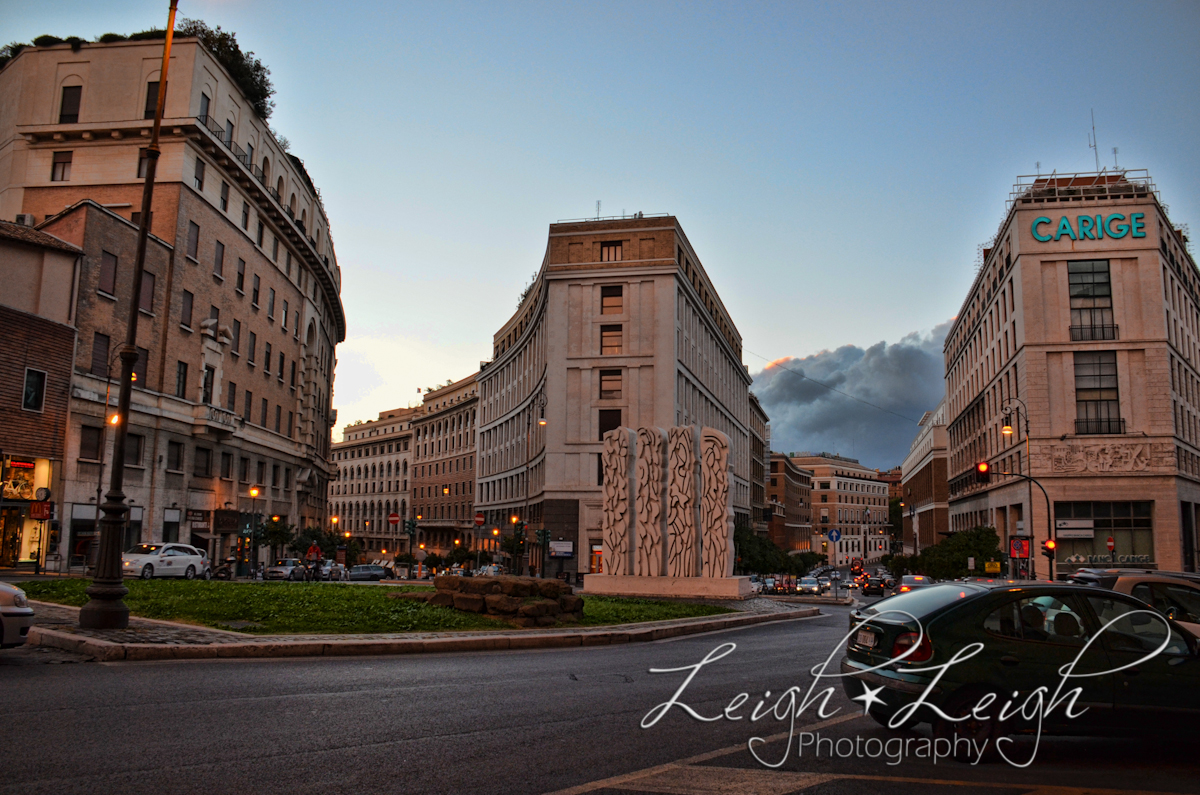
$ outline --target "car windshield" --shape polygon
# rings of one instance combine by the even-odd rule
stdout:
[[[804,578],[800,581],[802,585],[813,585],[817,584],[817,580],[814,578]]]
[[[277,559],[274,564],[276,566],[286,566],[291,565],[291,560],[287,559]]]
[[[960,583],[939,585],[912,591],[889,597],[865,608],[864,612],[871,614],[879,614],[890,610],[903,611],[919,619],[957,601],[987,590],[973,585]],[[901,614],[895,613],[888,616],[886,620],[900,622],[912,620]]]
[[[931,581],[927,577],[920,575],[903,575],[901,583],[911,585],[916,584],[927,584]]]
[[[162,548],[162,545],[154,544],[141,544],[133,547],[126,552],[126,554],[133,555],[144,555],[153,554]]]

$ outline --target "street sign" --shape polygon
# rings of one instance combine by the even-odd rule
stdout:
[[[1001,571],[1001,564],[997,561],[989,561],[985,563],[985,573],[990,574],[999,574]]]
[[[394,526],[399,524],[400,520],[400,516],[394,512],[388,515],[387,519],[389,524]]]
[[[1115,550],[1115,543],[1114,538],[1110,536],[1107,540],[1107,547],[1110,553]]]
[[[968,562],[967,566],[968,570],[973,571],[975,570],[975,557],[968,557]]]
[[[1015,558],[1022,559],[1030,557],[1030,539],[1026,537],[1014,537],[1010,539],[1010,557]]]
[[[485,518],[483,512],[477,512],[474,517],[474,522],[477,527],[482,526],[485,522]]]
[[[840,540],[841,536],[840,530],[833,528],[828,533],[828,539],[833,542],[836,542]]]

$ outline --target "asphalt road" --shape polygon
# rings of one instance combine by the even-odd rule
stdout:
[[[759,752],[770,763],[786,758],[776,770],[762,766],[745,750],[748,738],[783,733],[788,726],[769,717],[751,723],[747,716],[768,689],[777,697],[792,685],[808,689],[810,668],[832,653],[846,630],[846,608],[821,617],[624,647],[381,658],[68,664],[72,656],[23,649],[0,652],[0,677],[5,686],[1,792],[290,792],[500,793],[617,792],[905,793],[954,791],[1026,792],[1053,785],[1056,793],[1144,790],[1200,793],[1194,765],[1181,745],[1162,738],[1147,742],[1044,737],[1035,763],[1024,770],[1001,765],[972,766],[907,757],[896,766],[885,760],[799,757],[779,739]],[[655,706],[667,701],[684,680],[684,673],[650,674],[649,669],[694,665],[725,642],[737,645],[730,654],[700,670],[679,699],[707,717],[719,716],[735,695],[750,694],[738,720],[697,721],[675,707],[648,729],[639,725]],[[832,724],[808,709],[797,724],[820,724],[822,736],[887,740],[892,736],[843,697],[839,686],[829,704],[838,710]],[[927,726],[903,736],[929,737]]]

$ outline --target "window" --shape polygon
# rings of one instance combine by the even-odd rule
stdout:
[[[187,395],[188,367],[188,363],[181,361],[177,361],[177,371],[175,391],[176,398],[186,399]]]
[[[289,438],[293,437],[294,433],[294,412],[288,411],[287,430],[287,434]]]
[[[136,347],[137,357],[134,365],[133,376],[133,382],[143,388],[146,388],[148,356],[149,352],[146,348]]]
[[[618,355],[622,353],[622,325],[603,325],[601,328],[601,355]]]
[[[153,309],[155,285],[155,275],[147,271],[143,271],[140,295],[139,309],[148,313],[152,313]]]
[[[1117,434],[1125,432],[1120,415],[1115,351],[1090,352],[1076,351],[1074,355],[1074,367],[1077,411],[1076,434]]]
[[[71,168],[73,153],[69,152],[53,152],[51,181],[70,181]]]
[[[1087,599],[1099,619],[1101,627],[1111,624],[1102,634],[1110,652],[1126,653],[1117,657],[1118,665],[1126,663],[1130,659],[1138,659],[1155,652],[1166,643],[1162,655],[1185,656],[1190,654],[1187,644],[1181,636],[1163,620],[1152,614],[1147,606],[1115,596],[1089,595]]]
[[[197,191],[203,191],[204,186],[205,168],[205,164],[201,159],[197,158],[195,162],[195,166],[193,183],[194,187]]]
[[[167,471],[182,472],[183,464],[183,443],[172,441],[168,441],[167,454]]]
[[[220,311],[218,307],[214,305],[210,305],[210,312],[209,319],[215,321],[219,321]]]
[[[241,325],[240,321],[235,319],[233,322],[231,346],[231,352],[238,355],[240,351],[240,339]]]
[[[127,434],[125,446],[125,466],[141,466],[143,462],[144,438],[142,435],[132,434]]]
[[[198,248],[200,228],[195,222],[189,220],[186,255],[191,259],[196,260],[198,255]]]
[[[92,359],[90,371],[93,375],[104,377],[108,377],[110,338],[106,335],[98,333],[94,333],[92,349]]]
[[[194,463],[194,475],[204,477],[210,477],[212,474],[212,451],[206,448],[198,447],[195,450]]]
[[[134,225],[139,225],[141,222],[141,212],[131,212],[131,220]],[[153,213],[151,212],[147,220],[147,225],[148,229],[152,226],[153,218]]]
[[[250,209],[248,201],[244,200],[241,217],[241,225],[244,230],[249,230],[249,223]]]
[[[246,422],[251,422],[251,415],[253,400],[253,393],[249,390],[245,390],[244,397],[243,420]]]
[[[291,274],[292,256],[290,251],[287,251],[285,257],[286,263],[286,267],[285,272],[290,280]]]
[[[274,432],[280,433],[281,429],[282,411],[281,406],[276,405],[275,410]]]
[[[601,262],[614,262],[622,260],[622,241],[601,242]]]
[[[244,291],[245,271],[246,264],[244,259],[239,258],[238,261],[236,281],[236,290],[240,293]]]
[[[598,414],[599,426],[598,440],[603,440],[604,434],[611,430],[621,427],[621,415],[622,413],[620,409],[601,409]]]
[[[273,261],[278,262],[279,244],[279,239],[276,237],[274,237],[272,247],[272,257]]]
[[[294,338],[298,338],[299,320],[299,310],[295,310],[293,314],[293,334]]]
[[[252,282],[253,286],[251,298],[252,298],[252,304],[257,308],[259,304],[260,284],[260,277],[254,274]]]
[[[147,83],[146,99],[144,110],[144,119],[153,119],[155,118],[159,89],[159,81],[151,81]],[[164,100],[165,98],[165,89],[164,91]]]
[[[268,411],[269,407],[267,398],[261,398],[261,418],[260,425],[265,428],[268,427]]]
[[[284,490],[291,490],[292,486],[292,471],[290,467],[284,469]]]
[[[257,478],[256,482],[259,484],[265,484],[266,478],[266,466],[265,462],[261,460],[257,462]]]
[[[206,94],[202,93],[201,95],[199,116],[206,121],[208,116],[211,102],[210,98]]]
[[[272,347],[270,343],[265,343],[264,350],[264,373],[269,374],[272,361]]]
[[[114,255],[106,251],[102,251],[100,272],[98,284],[98,290],[111,296],[115,296],[115,286],[118,263],[118,258]]]
[[[220,190],[220,209],[223,211],[228,211],[230,188],[229,184],[223,181]]]
[[[1155,582],[1153,583],[1140,583],[1132,588],[1132,596],[1152,606],[1168,618],[1189,623],[1200,623],[1200,591],[1184,586],[1171,583]]]
[[[82,426],[81,431],[81,436],[79,458],[87,460],[100,460],[101,456],[101,438],[103,429],[99,427],[87,426]]]
[[[249,333],[248,350],[248,361],[252,366],[255,362],[256,350],[256,335],[253,331]]]
[[[268,295],[267,314],[268,318],[273,320],[274,316],[276,294],[274,288],[269,288]]]
[[[39,412],[43,411],[47,376],[47,372],[26,367],[22,402],[22,408],[28,411]]]
[[[60,108],[59,124],[72,124],[77,123],[79,114],[82,86],[63,86]]]
[[[278,353],[278,360],[277,375],[280,382],[284,381],[285,359],[285,355],[282,351]]]
[[[294,388],[296,385],[296,374],[297,368],[296,361],[293,360],[291,364],[290,373],[290,386]]]
[[[1112,297],[1109,264],[1107,260],[1068,262],[1068,274],[1071,315],[1070,327],[1071,339],[1076,341],[1117,339],[1117,328],[1113,323]]]
[[[225,248],[222,242],[216,240],[215,245],[213,272],[215,276],[223,278],[223,265]]]
[[[279,488],[280,484],[280,477],[281,467],[277,464],[272,464],[272,475],[271,484],[272,488]]]
[[[193,311],[194,295],[189,291],[182,291],[180,324],[190,329],[192,325],[192,317]]]
[[[286,299],[283,302],[283,307],[281,315],[281,324],[284,331],[286,331],[287,327],[289,308],[289,303]]]
[[[232,120],[227,120],[225,127],[224,142],[227,146],[231,144],[233,140],[234,126]]]
[[[622,372],[619,370],[601,370],[599,374],[600,376],[600,391],[599,395],[600,399],[620,399],[622,395]]]
[[[1052,596],[1042,596],[1033,598],[1012,600],[1001,606],[986,618],[984,624],[985,630],[1001,637],[1027,641],[1037,641],[1081,647],[1087,642],[1088,636],[1084,620],[1071,601],[1062,601]]]
[[[220,476],[224,479],[231,480],[233,475],[233,455],[228,452],[221,452],[221,463]]]
[[[213,367],[206,365],[204,369],[202,385],[202,398],[201,402],[206,405],[211,405],[213,398],[215,371]]]
[[[265,227],[264,223],[260,220],[257,224],[256,239],[256,243],[260,248],[263,244]]]
[[[230,381],[227,382],[226,403],[226,410],[230,412],[236,412],[236,405],[237,383]]]
[[[248,458],[242,457],[239,461],[239,481],[243,483],[249,483],[249,467],[250,461]]]
[[[619,285],[615,286],[601,286],[601,314],[623,314],[623,287]]]

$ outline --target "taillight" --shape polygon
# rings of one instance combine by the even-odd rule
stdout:
[[[911,590],[909,586],[901,586],[899,590],[901,593],[910,591]]]
[[[928,634],[922,636],[915,632],[906,632],[898,636],[894,642],[891,652],[891,658],[896,658],[906,653],[916,644],[916,649],[905,658],[904,662],[924,662],[931,659],[933,652],[931,643]]]

